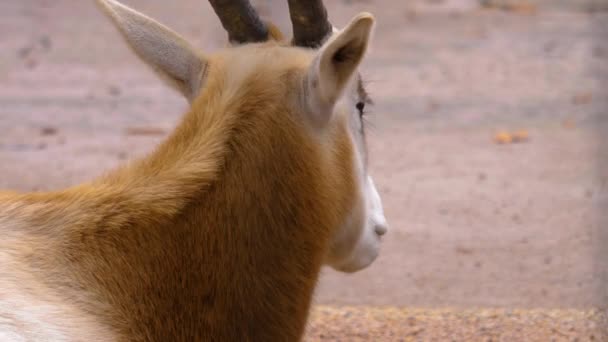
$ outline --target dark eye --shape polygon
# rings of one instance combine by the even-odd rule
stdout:
[[[361,102],[357,102],[356,107],[356,108],[359,112],[359,115],[362,116],[363,116],[365,112],[364,113],[365,106],[365,102],[359,101]]]

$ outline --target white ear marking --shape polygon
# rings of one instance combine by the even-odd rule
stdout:
[[[176,33],[165,26],[146,16],[114,0],[96,0],[103,10],[111,19],[133,51],[145,62],[153,68],[162,78],[188,98],[192,100],[197,94],[202,82],[201,78],[207,63],[203,57],[186,41]]]

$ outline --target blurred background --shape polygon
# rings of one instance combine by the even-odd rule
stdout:
[[[608,304],[608,13],[607,0],[326,0],[331,22],[341,28],[356,12],[372,11],[378,23],[372,49],[363,68],[364,78],[375,103],[368,116],[373,126],[369,137],[372,170],[382,196],[390,226],[377,262],[364,271],[349,276],[324,269],[316,300],[318,304],[474,308],[606,308]],[[57,0],[0,0],[0,188],[26,191],[59,189],[92,178],[128,160],[144,155],[169,133],[187,107],[186,101],[163,85],[149,69],[130,52],[115,29],[91,1]],[[208,52],[226,45],[226,35],[206,0],[161,1],[125,0],[123,2],[163,22]],[[258,0],[253,2],[260,14],[276,23],[291,36],[286,0]]]

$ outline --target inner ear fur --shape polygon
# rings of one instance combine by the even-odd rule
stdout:
[[[190,100],[197,96],[202,84],[204,71],[208,63],[207,59],[178,34],[165,26],[143,14],[136,11],[114,0],[96,0],[99,5],[112,21],[136,55],[152,68],[166,82]]]
[[[319,115],[321,120],[328,121],[334,105],[343,93],[346,86],[357,70],[366,53],[374,23],[374,17],[368,13],[361,13],[352,19],[350,23],[343,30],[336,33],[321,47],[310,68],[307,79],[308,85],[308,103],[312,112]]]

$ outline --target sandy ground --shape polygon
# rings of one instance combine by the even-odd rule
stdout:
[[[608,304],[608,176],[607,167],[608,90],[608,15],[606,1],[539,1],[539,6],[517,7],[497,1],[494,8],[480,8],[475,0],[415,1],[347,0],[327,1],[332,21],[339,27],[360,10],[371,10],[379,19],[374,47],[364,68],[368,86],[376,103],[369,118],[374,127],[370,139],[373,171],[392,227],[384,242],[382,255],[371,268],[351,276],[324,270],[316,302],[331,305],[382,305],[428,307],[605,308]],[[20,190],[55,190],[93,177],[125,161],[145,154],[168,133],[185,109],[186,102],[166,88],[133,55],[91,1],[31,0],[23,1],[0,1],[0,188]],[[124,0],[131,5],[163,21],[207,50],[224,45],[226,37],[205,1],[182,0],[172,5],[165,1]],[[258,0],[260,11],[286,27],[289,23],[281,0]],[[526,142],[500,145],[492,140],[497,131],[524,129],[530,137]]]
[[[389,307],[336,307],[316,306],[312,313],[305,341],[346,341],[351,342],[374,341],[390,342],[419,341],[453,341],[480,342],[503,341],[508,342],[523,341],[527,342],[588,341],[608,341],[608,333],[605,328],[608,324],[608,314],[595,310],[553,309],[514,310],[510,309],[457,310],[449,309],[408,309]]]

